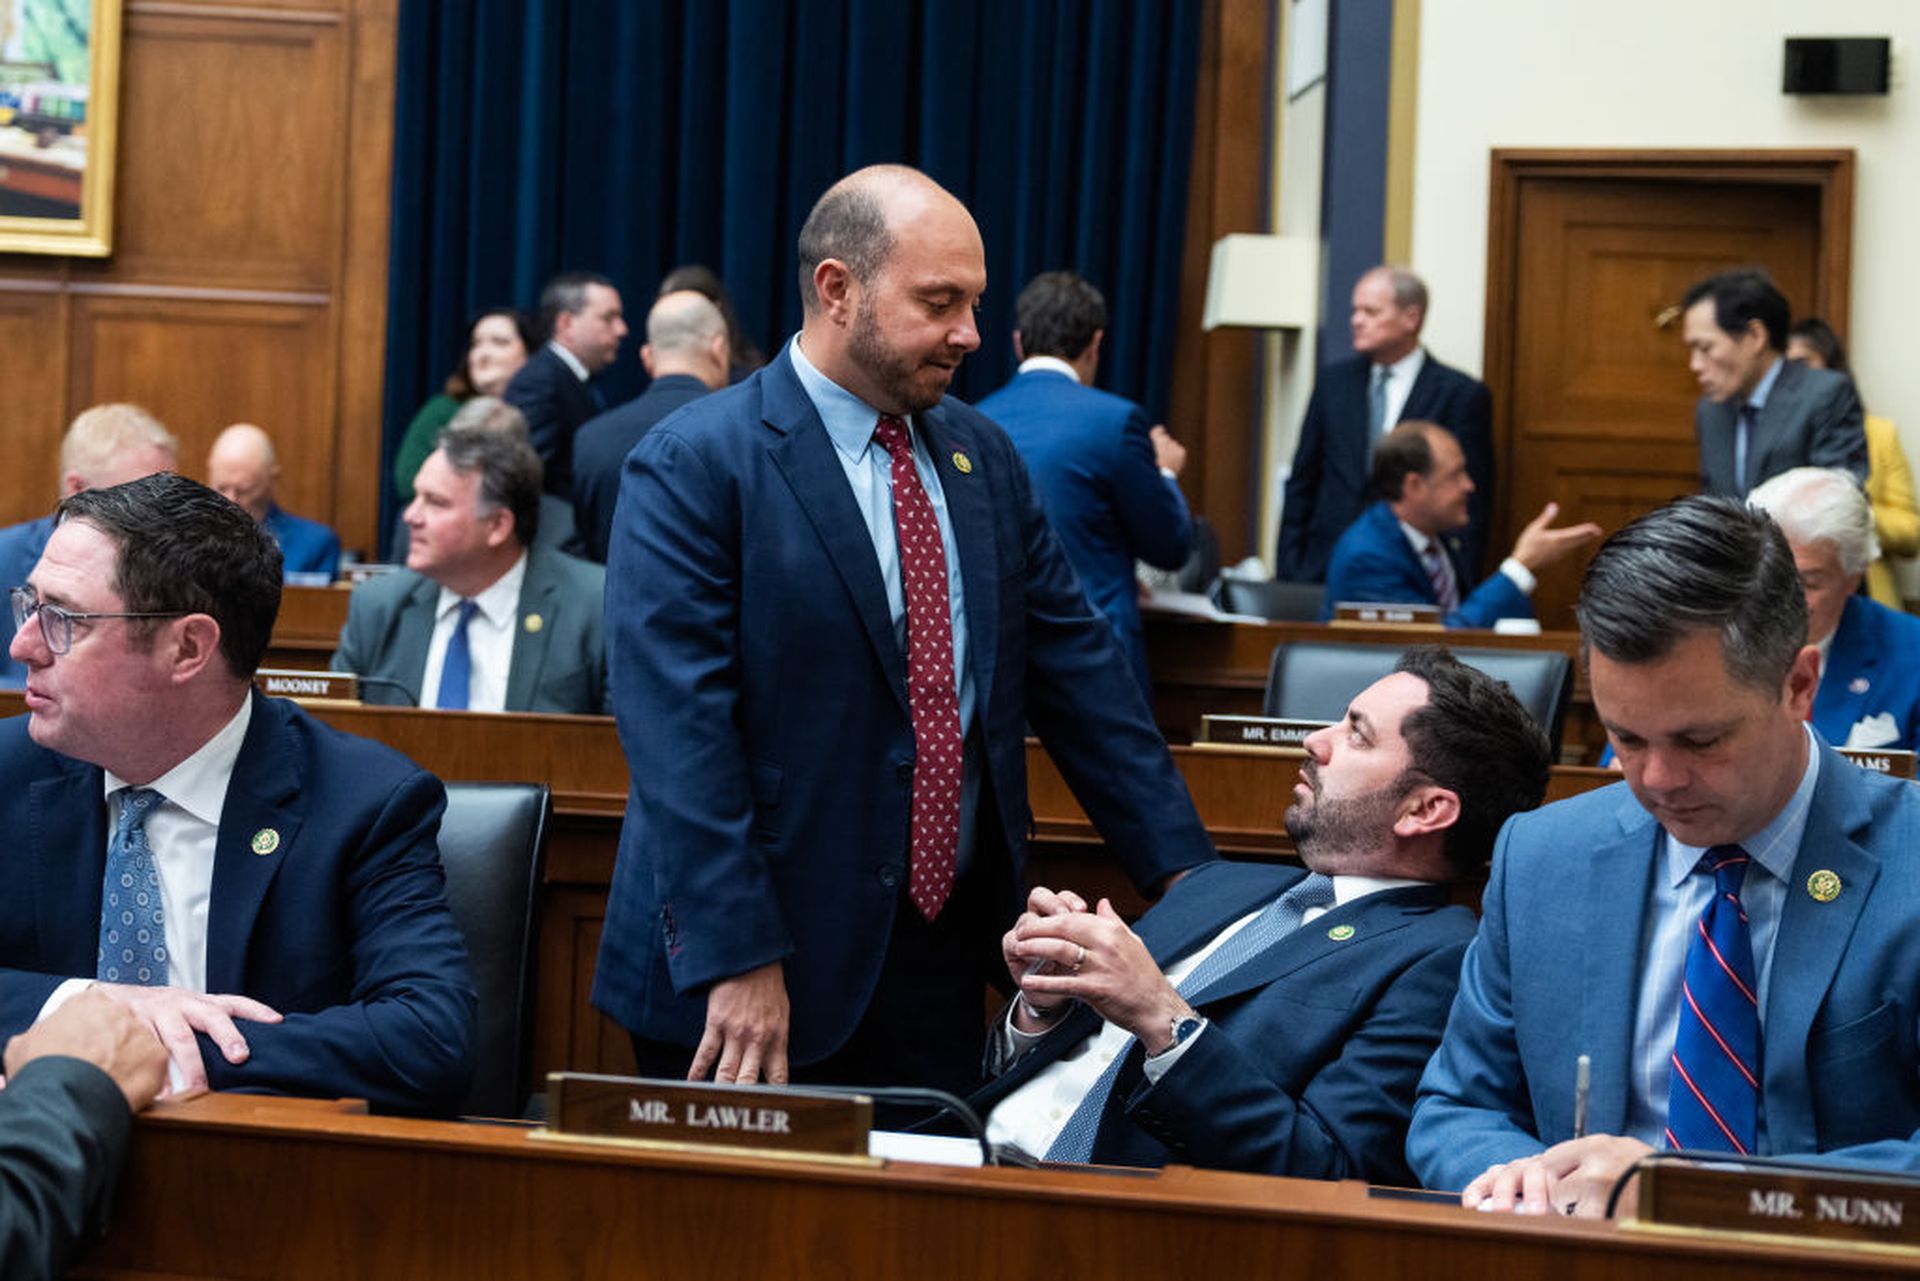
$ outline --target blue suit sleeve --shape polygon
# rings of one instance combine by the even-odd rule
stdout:
[[[1137,410],[1128,416],[1111,472],[1115,506],[1129,549],[1136,557],[1162,569],[1177,569],[1186,561],[1190,548],[1191,523],[1187,504],[1176,482],[1162,475],[1156,463],[1151,438],[1144,416]]]
[[[1533,615],[1530,600],[1506,574],[1496,571],[1474,589],[1444,621],[1448,628],[1490,628],[1498,619],[1512,617],[1525,618]]]
[[[1515,1028],[1506,921],[1506,879],[1513,827],[1510,821],[1497,843],[1476,936],[1465,952],[1458,988],[1442,1039],[1421,1080],[1407,1140],[1408,1165],[1424,1187],[1458,1191],[1491,1166],[1541,1152],[1545,1147],[1535,1135],[1526,1079]]]

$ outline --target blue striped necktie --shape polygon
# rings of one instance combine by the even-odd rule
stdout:
[[[1751,859],[1739,845],[1721,845],[1705,852],[1695,870],[1715,876],[1715,889],[1693,932],[1686,954],[1679,1020],[1673,1053],[1666,1137],[1669,1147],[1751,1153],[1756,1144],[1761,1048],[1756,979],[1748,922],[1738,894]]]
[[[468,708],[471,676],[471,653],[468,633],[470,623],[477,609],[476,601],[464,598],[459,605],[459,612],[446,648],[435,705],[439,709],[463,710]]]
[[[1201,961],[1176,988],[1183,998],[1191,998],[1261,954],[1299,927],[1306,912],[1315,907],[1329,907],[1336,901],[1332,879],[1314,872],[1300,881]],[[1127,1041],[1086,1094],[1046,1154],[1047,1161],[1086,1163],[1090,1158],[1102,1115],[1122,1067],[1130,1055],[1133,1043]]]
[[[96,976],[100,981],[162,987],[168,983],[167,954],[160,882],[145,828],[146,816],[165,799],[151,788],[128,788],[121,792],[118,819],[109,845],[104,879]]]

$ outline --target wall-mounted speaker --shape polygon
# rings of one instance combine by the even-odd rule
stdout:
[[[1890,39],[1885,37],[1798,37],[1785,39],[1783,90],[1784,94],[1885,95],[1889,89]]]

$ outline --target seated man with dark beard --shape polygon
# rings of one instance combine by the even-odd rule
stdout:
[[[1050,1160],[1141,1166],[1175,1163],[1293,1176],[1410,1184],[1402,1148],[1417,1081],[1443,1030],[1475,917],[1449,901],[1448,881],[1484,867],[1496,833],[1511,814],[1539,804],[1549,775],[1549,744],[1510,690],[1434,646],[1408,650],[1395,672],[1355,697],[1344,720],[1312,735],[1286,825],[1307,868],[1216,861],[1185,875],[1131,930],[1104,899],[1093,910],[1075,893],[1037,888],[1002,947],[1018,993],[989,1039],[989,1085],[974,1097],[992,1138]]]

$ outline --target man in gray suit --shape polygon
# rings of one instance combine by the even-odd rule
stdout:
[[[366,700],[468,711],[607,712],[607,679],[602,624],[604,569],[538,545],[543,469],[524,432],[454,424],[447,428],[415,479],[415,498],[405,511],[409,535],[406,570],[372,579],[356,587],[331,667],[377,681],[362,688]]]
[[[1861,407],[1850,378],[1783,359],[1791,315],[1787,300],[1762,271],[1745,269],[1722,272],[1695,284],[1684,297],[1684,334],[1692,370],[1702,390],[1695,417],[1703,492],[1741,497],[1768,477],[1803,466],[1843,468],[1864,482],[1869,462]]]

